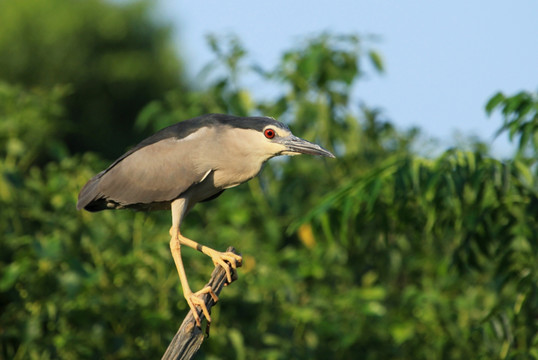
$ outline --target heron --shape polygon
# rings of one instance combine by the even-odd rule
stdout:
[[[225,190],[244,183],[257,175],[266,161],[275,156],[306,154],[335,158],[332,153],[318,145],[295,136],[286,125],[270,117],[242,117],[224,114],[208,114],[180,122],[165,128],[145,139],[114,161],[109,167],[92,177],[81,190],[78,197],[77,208],[93,212],[111,209],[158,210],[171,210],[172,218],[170,248],[178,273],[184,296],[195,318],[197,325],[201,326],[197,306],[210,324],[211,318],[202,296],[209,293],[216,303],[218,297],[209,286],[195,292],[190,289],[181,255],[181,245],[195,249],[210,257],[215,265],[221,265],[225,270],[228,283],[232,281],[231,270],[241,264],[242,256],[231,252],[219,252],[184,236],[180,230],[184,217],[197,203],[215,199]]]

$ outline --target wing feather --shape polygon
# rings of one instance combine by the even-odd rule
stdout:
[[[115,204],[119,207],[127,207],[138,204],[148,204],[172,201],[186,191],[193,185],[203,181],[211,171],[210,167],[205,167],[195,160],[197,145],[196,136],[189,136],[183,139],[167,138],[141,148],[122,157],[120,161],[114,162],[109,168],[93,177],[81,191],[77,207],[95,211],[105,209],[109,203]]]

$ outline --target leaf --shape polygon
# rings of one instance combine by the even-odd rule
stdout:
[[[501,102],[505,101],[506,98],[502,92],[497,92],[494,96],[489,99],[485,107],[487,115],[490,116],[491,114],[495,109]]]
[[[384,66],[383,61],[381,56],[378,52],[371,50],[369,53],[369,57],[371,62],[374,66],[374,67],[378,72],[383,73],[385,69],[384,70]]]

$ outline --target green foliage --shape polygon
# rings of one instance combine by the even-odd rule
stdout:
[[[504,119],[504,125],[498,130],[497,134],[508,131],[509,139],[519,138],[518,148],[520,156],[526,153],[531,157],[531,161],[536,161],[536,154],[538,154],[538,94],[524,91],[509,97],[500,92],[496,93],[486,104],[486,110],[489,115],[496,110],[500,110]],[[529,155],[529,151],[533,152]]]
[[[81,185],[92,173],[91,169],[104,165],[89,155],[82,158],[70,158],[48,164],[44,169],[32,168],[27,175],[17,174],[21,181],[4,183],[0,204],[1,212],[2,251],[0,255],[0,280],[1,308],[0,357],[5,359],[96,358],[131,358],[135,355],[141,358],[148,358],[159,352],[173,330],[174,320],[180,318],[185,309],[183,305],[177,306],[181,299],[176,283],[177,275],[169,271],[171,266],[165,237],[163,242],[152,241],[152,235],[160,235],[162,228],[141,214],[119,213],[106,213],[93,217],[86,213],[77,214],[74,208],[76,201],[75,196]]]
[[[526,354],[537,341],[538,324],[532,314],[538,305],[538,257],[535,250],[538,246],[537,220],[538,202],[535,179],[523,163],[516,161],[505,163],[474,153],[450,150],[435,160],[398,156],[387,160],[364,175],[358,176],[331,193],[299,223],[313,223],[315,233],[330,233],[333,240],[347,256],[346,268],[355,267],[354,276],[359,279],[372,278],[372,285],[383,289],[383,296],[378,303],[384,310],[376,321],[367,321],[367,314],[357,313],[354,323],[355,345],[359,345],[366,334],[390,332],[384,347],[378,350],[379,357],[431,358],[433,354],[443,354],[449,358],[505,358],[509,351],[513,354]],[[351,282],[343,289],[360,291],[365,287]]]
[[[59,140],[62,134],[64,122],[62,117],[64,110],[60,103],[67,92],[66,88],[56,87],[50,92],[35,90],[29,94],[18,87],[12,87],[5,83],[0,83],[0,134],[0,155],[5,158],[6,164],[12,168],[18,168],[26,171],[30,165],[48,158],[58,158],[65,154],[64,146]]]
[[[284,53],[274,70],[246,65],[249,55],[237,38],[208,38],[217,59],[204,70],[208,84],[193,91],[175,89],[148,103],[137,116],[137,131],[151,131],[186,118],[209,112],[273,115],[287,122],[296,134],[326,146],[338,154],[338,160],[301,157],[269,161],[260,177],[224,193],[218,200],[197,205],[186,219],[183,233],[218,250],[233,245],[243,253],[244,265],[239,271],[239,280],[226,289],[212,315],[211,337],[204,344],[199,357],[211,359],[387,359],[538,358],[538,285],[537,180],[531,160],[520,157],[503,162],[489,157],[480,143],[471,151],[452,149],[433,159],[415,155],[418,130],[398,131],[378,109],[355,105],[350,94],[370,62],[375,73],[384,69],[380,55],[359,37],[321,34]],[[102,154],[69,155],[64,141],[68,123],[76,121],[66,97],[77,90],[77,84],[58,77],[60,83],[72,83],[47,90],[0,84],[0,307],[0,359],[111,359],[156,358],[161,356],[187,310],[168,246],[169,212],[140,213],[121,211],[91,213],[75,211],[76,195],[87,179],[107,165]],[[487,105],[488,113],[503,105],[504,118],[519,122],[512,136],[531,130],[535,113],[514,105],[505,111],[512,99],[498,96]],[[184,256],[192,289],[201,288],[214,265],[198,252],[186,250]],[[243,84],[245,73],[278,90],[276,96],[259,101]],[[110,6],[103,2],[71,2],[69,6]],[[112,43],[92,56],[99,57],[118,48]],[[131,135],[117,133],[119,144],[127,141]],[[73,73],[83,73],[84,66],[74,64]],[[87,22],[72,20],[72,30]],[[134,32],[138,41],[146,39],[144,33]],[[60,25],[43,25],[44,33]],[[68,42],[84,35],[76,30]],[[125,5],[112,6],[122,15]],[[145,20],[147,7],[137,14]],[[520,104],[536,100],[523,96]],[[18,7],[1,3],[4,10]],[[90,104],[102,97],[87,97]],[[136,71],[127,66],[125,76]]]
[[[180,65],[171,47],[169,28],[156,23],[151,16],[151,3],[146,1],[124,2],[109,2],[102,0],[77,1],[73,0],[25,0],[21,1],[0,1],[0,80],[31,87],[51,88],[58,84],[70,86],[71,92],[65,99],[67,113],[63,140],[73,152],[97,151],[111,158],[133,144],[141,135],[132,131],[132,124],[136,115],[145,104],[170,89],[180,87]]]

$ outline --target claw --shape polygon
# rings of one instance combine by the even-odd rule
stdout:
[[[211,317],[208,310],[204,300],[203,301],[202,295],[209,293],[215,303],[218,301],[218,296],[215,294],[210,286],[208,286],[195,293],[185,294],[185,297],[190,308],[191,309],[196,322],[197,326],[201,328],[201,322],[200,317],[196,308],[196,306],[200,307],[208,323],[212,322],[211,321]]]
[[[236,269],[238,264],[241,265],[242,261],[242,257],[241,256],[231,252],[215,252],[215,254],[211,256],[214,264],[222,266],[226,272],[227,279],[228,283],[232,283],[232,276],[230,268]]]

